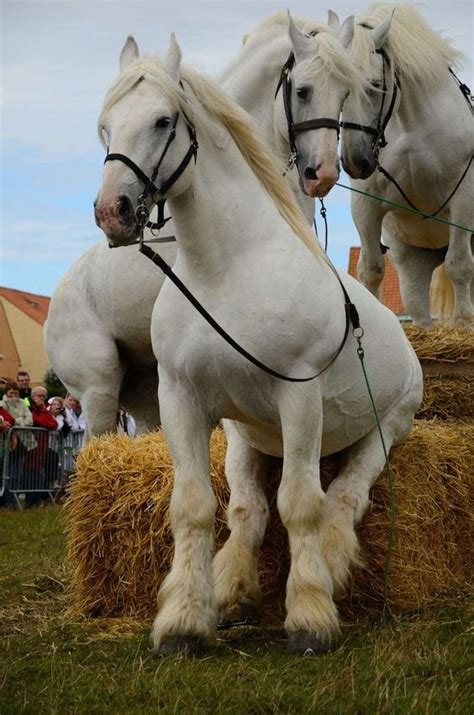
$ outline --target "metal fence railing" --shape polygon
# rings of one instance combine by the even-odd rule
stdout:
[[[74,472],[75,458],[83,444],[84,432],[71,432],[65,437],[58,431],[52,431],[36,427],[13,427],[7,431],[0,434],[0,495],[3,505],[32,506],[43,501],[54,501],[56,493],[64,488],[70,475]]]

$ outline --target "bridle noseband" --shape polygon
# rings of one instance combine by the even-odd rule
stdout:
[[[288,136],[290,147],[290,152],[288,160],[288,168],[291,169],[295,164],[298,165],[298,151],[296,145],[296,134],[315,129],[328,128],[336,130],[338,138],[340,130],[339,121],[331,118],[318,118],[296,123],[294,122],[291,104],[291,94],[292,88],[291,75],[291,71],[295,63],[295,57],[292,51],[282,69],[275,93],[275,99],[281,87],[282,88],[284,108],[288,129]]]

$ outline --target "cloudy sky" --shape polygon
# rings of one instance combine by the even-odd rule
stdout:
[[[144,52],[165,51],[171,31],[176,31],[186,62],[212,75],[225,66],[239,50],[242,36],[270,13],[288,6],[293,12],[325,22],[327,6],[324,2],[277,2],[265,0],[162,1],[122,0],[72,0],[46,1],[1,0],[2,113],[1,134],[1,285],[51,296],[58,281],[75,259],[101,237],[93,220],[92,202],[100,182],[103,152],[96,137],[96,121],[105,92],[117,75],[118,54],[127,35],[132,32]],[[473,0],[427,0],[417,5],[434,29],[442,31],[467,55],[469,62],[461,77],[472,83]],[[359,242],[350,217],[348,195],[337,186],[326,201],[330,225],[330,254],[338,266],[346,266],[349,245]],[[366,5],[363,1],[327,0],[340,17],[363,11]]]

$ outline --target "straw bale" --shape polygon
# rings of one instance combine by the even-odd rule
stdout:
[[[459,419],[464,420],[474,418],[474,331],[464,328],[448,327],[436,325],[431,327],[406,326],[405,331],[422,365],[424,376],[424,394],[422,404],[416,418],[431,419],[437,417],[443,419]]]
[[[72,485],[67,506],[69,550],[73,611],[101,616],[150,617],[154,614],[158,588],[171,563],[173,547],[169,526],[168,509],[172,486],[172,466],[163,436],[158,432],[131,440],[123,435],[96,438],[84,448],[78,459],[77,476]],[[474,471],[472,447],[473,425],[419,420],[406,444],[392,450],[392,467],[396,485],[397,508],[397,536],[390,569],[390,596],[395,609],[413,609],[433,600],[441,594],[450,594],[463,587],[468,577],[468,558],[471,542],[469,514],[469,480]],[[350,592],[341,603],[342,613],[355,613],[359,616],[372,607],[381,608],[383,592],[383,566],[387,548],[390,516],[387,477],[382,476],[372,490],[372,503],[358,531],[366,566],[354,572]],[[274,502],[282,464],[276,459],[268,483],[271,514],[261,558],[264,622],[283,622],[284,594],[289,561],[287,537],[278,517]],[[215,429],[211,442],[212,482],[218,501],[216,524],[216,544],[221,545],[228,536],[224,518],[228,491],[223,472],[226,444],[223,432]],[[322,471],[323,482],[327,484],[338,471],[341,455],[323,460]]]
[[[418,357],[421,362],[446,362],[457,363],[461,362],[474,363],[474,331],[467,328],[449,327],[437,325],[425,327],[410,325],[405,326],[405,332]]]

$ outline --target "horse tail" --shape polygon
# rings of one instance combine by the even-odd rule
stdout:
[[[437,317],[439,323],[446,324],[449,322],[454,310],[455,297],[454,296],[454,287],[446,272],[444,262],[434,270],[430,288],[430,295],[431,313]]]

